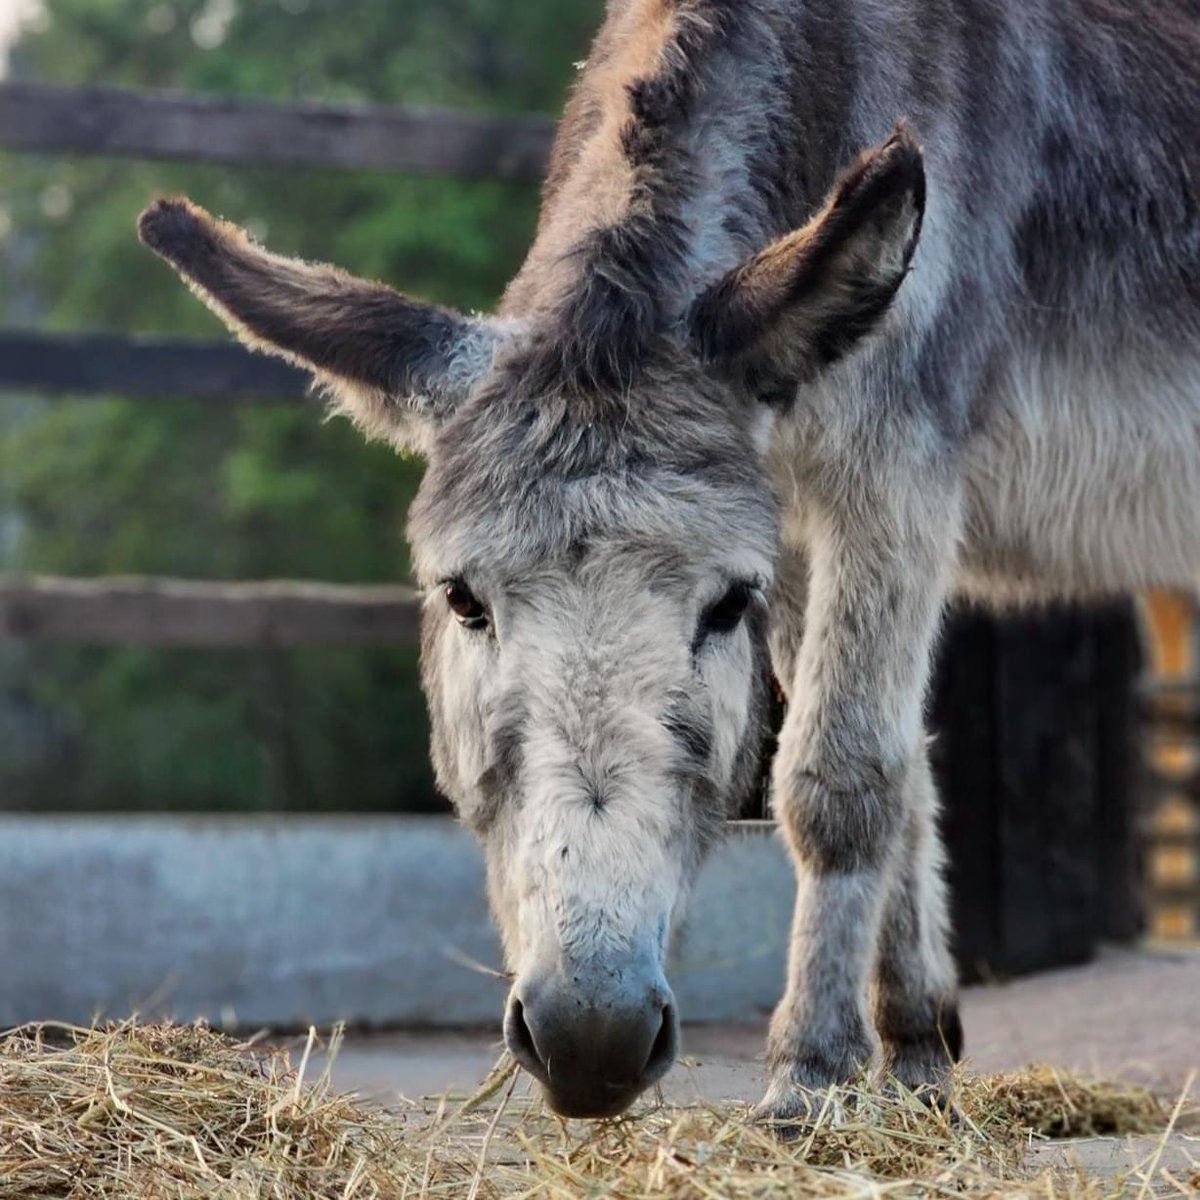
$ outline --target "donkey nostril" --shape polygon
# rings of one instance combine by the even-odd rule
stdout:
[[[508,1049],[518,1061],[528,1069],[535,1070],[541,1066],[541,1061],[531,1032],[525,1019],[524,1008],[520,1000],[513,999],[505,1026],[505,1039]]]
[[[644,1076],[648,1079],[656,1079],[666,1072],[671,1066],[675,1057],[677,1037],[675,1016],[670,1005],[663,1007],[661,1022],[644,1068]]]

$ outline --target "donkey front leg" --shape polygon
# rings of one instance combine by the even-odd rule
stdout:
[[[807,524],[810,577],[805,626],[773,774],[775,806],[797,870],[797,896],[786,990],[772,1022],[768,1045],[771,1079],[759,1115],[787,1120],[809,1113],[814,1090],[851,1079],[871,1060],[873,1045],[867,987],[877,957],[884,911],[899,874],[906,817],[905,800],[915,771],[925,769],[921,713],[930,655],[959,523],[956,489],[928,470],[905,472],[890,462],[873,475],[856,472],[854,485],[863,489],[843,503],[824,501],[809,507]]]
[[[901,856],[884,910],[874,992],[874,1021],[881,1040],[885,1071],[910,1090],[941,1083],[952,1063],[961,1058],[963,1038],[957,1003],[957,976],[950,949],[947,891],[943,875],[943,856],[937,824],[937,796],[926,753],[922,750],[910,769],[907,780]]]

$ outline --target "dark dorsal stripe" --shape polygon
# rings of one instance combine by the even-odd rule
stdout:
[[[681,278],[687,261],[687,230],[680,214],[683,201],[698,186],[685,138],[710,54],[731,35],[739,10],[738,0],[667,0],[674,12],[676,27],[660,53],[659,71],[626,84],[630,114],[620,133],[620,148],[631,169],[633,181],[626,214],[617,222],[589,233],[572,251],[574,283],[545,329],[512,366],[523,388],[538,394],[561,391],[622,391],[632,386],[649,346],[666,324],[665,301],[672,281]]]

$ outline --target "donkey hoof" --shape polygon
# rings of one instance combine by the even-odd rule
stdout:
[[[895,1095],[909,1094],[932,1106],[945,1108],[945,1098],[953,1089],[955,1064],[941,1036],[931,1036],[925,1038],[908,1040],[902,1043],[884,1041],[883,1068],[880,1078],[885,1092]]]
[[[773,1132],[785,1140],[792,1140],[820,1124],[838,1124],[847,1111],[855,1108],[855,1094],[850,1090],[834,1085],[811,1086],[797,1081],[791,1074],[773,1078],[762,1101],[752,1110],[751,1120],[770,1126]]]
[[[815,1116],[821,1109],[821,1098],[819,1094],[795,1086],[779,1087],[771,1086],[759,1104],[752,1109],[750,1119],[755,1123],[767,1126],[776,1136],[785,1141],[795,1140],[813,1127]]]
[[[943,1065],[939,1074],[932,1077],[923,1071],[918,1077],[919,1082],[908,1077],[889,1072],[879,1078],[878,1085],[879,1094],[886,1100],[894,1104],[906,1107],[918,1106],[956,1126],[961,1123],[962,1115],[957,1103],[958,1091],[951,1071]]]

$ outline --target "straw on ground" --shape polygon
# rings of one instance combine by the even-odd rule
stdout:
[[[1031,1137],[1163,1132],[1172,1109],[1139,1087],[1088,1081],[1044,1067],[1002,1077],[957,1077],[951,1109],[944,1111],[910,1095],[883,1097],[867,1089],[847,1089],[834,1097],[812,1126],[789,1142],[748,1120],[745,1108],[657,1107],[600,1125],[565,1123],[545,1113],[503,1064],[475,1097],[385,1111],[333,1092],[327,1067],[317,1079],[303,1078],[316,1035],[305,1043],[300,1070],[292,1070],[286,1052],[235,1041],[203,1027],[127,1023],[89,1029],[46,1024],[14,1030],[0,1041],[0,1196],[5,1200],[187,1200],[220,1196],[221,1200],[386,1200],[612,1197],[622,1200],[781,1200],[785,1197],[1072,1197],[1080,1200],[1175,1189],[1189,1195],[1189,1181],[1134,1172],[1124,1179],[1089,1179],[1061,1168],[1029,1173],[1026,1152]]]

